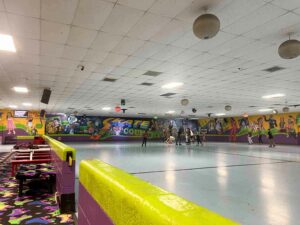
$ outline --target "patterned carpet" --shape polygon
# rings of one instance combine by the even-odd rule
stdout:
[[[0,225],[5,225],[18,224],[22,225],[29,224],[35,225],[50,224],[56,224],[73,225],[74,223],[73,219],[71,214],[60,214],[59,209],[55,201],[55,198],[53,194],[29,193],[27,188],[24,189],[24,196],[18,198],[18,184],[15,178],[6,177],[9,171],[9,164],[3,163],[3,161],[0,165]]]

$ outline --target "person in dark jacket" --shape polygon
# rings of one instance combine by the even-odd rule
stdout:
[[[148,131],[146,130],[143,135],[143,137],[142,148],[145,144],[145,148],[146,147],[148,136]]]
[[[268,129],[268,133],[269,143],[269,147],[275,147],[274,137],[272,133],[271,129]]]

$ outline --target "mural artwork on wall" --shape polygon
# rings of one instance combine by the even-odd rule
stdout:
[[[176,133],[180,126],[184,128],[188,127],[194,130],[198,128],[197,121],[174,120],[170,119],[153,119],[123,118],[88,116],[79,116],[72,114],[54,114],[52,115],[47,115],[46,124],[46,133],[52,136],[66,137],[71,136],[76,137],[85,136],[93,140],[108,140],[115,139],[119,140],[141,138],[144,132],[148,130],[150,139],[157,139],[166,137]]]
[[[31,135],[44,134],[44,129],[45,119],[40,117],[40,113],[36,111],[16,110],[0,110],[0,131],[2,136],[24,136]]]
[[[254,137],[260,134],[266,136],[269,128],[272,132],[277,138],[280,143],[292,143],[294,139],[296,144],[300,130],[300,113],[286,113],[288,114],[263,115],[244,117],[215,118],[203,119],[199,119],[199,126],[209,135],[207,136],[216,137],[215,139],[211,138],[211,140],[230,141],[230,142],[241,141],[245,141],[245,138],[250,131]]]

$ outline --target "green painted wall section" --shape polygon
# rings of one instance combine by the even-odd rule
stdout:
[[[83,160],[80,164],[80,174],[79,176],[80,182],[116,225],[231,225],[238,224],[211,211],[188,201],[142,180],[119,169],[98,160]]]

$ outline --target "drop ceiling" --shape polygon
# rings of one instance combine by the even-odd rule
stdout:
[[[227,115],[256,114],[259,108],[274,107],[280,110],[287,99],[289,105],[300,104],[300,58],[285,60],[278,57],[277,48],[282,42],[288,39],[288,34],[292,32],[292,38],[300,39],[300,0],[294,0],[176,0],[0,0],[0,33],[13,35],[17,53],[0,52],[0,108],[5,108],[12,104],[21,107],[23,102],[29,102],[33,104],[29,109],[45,109],[49,112],[68,112],[76,110],[80,113],[107,115],[122,115],[112,112],[101,111],[103,107],[113,107],[120,103],[120,99],[126,99],[127,116],[164,116],[167,111],[176,111],[175,115],[179,115],[182,110],[186,116],[192,114],[192,108],[198,109],[194,116],[203,116],[209,113],[223,113],[225,104],[232,105],[232,111]],[[203,7],[218,16],[221,21],[221,30],[214,39],[207,40],[196,39],[192,31],[192,24],[196,17],[204,13]],[[40,104],[43,88],[51,88],[52,93],[49,105]],[[184,82],[183,86],[170,90],[165,90],[160,87],[171,82]],[[265,100],[261,96],[276,93],[286,93],[286,98]],[[11,88],[15,86],[26,86],[31,91],[27,94],[16,94]],[[285,68],[272,73],[264,70],[275,66]],[[188,98],[190,103],[185,107],[180,105],[181,98]],[[167,98],[162,96],[167,93],[177,93]],[[151,70],[156,76],[143,75]],[[104,78],[117,79],[113,82],[106,82]],[[84,65],[84,71],[79,69]],[[140,85],[144,83],[153,85]]]

